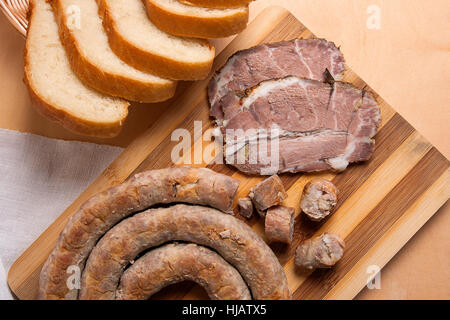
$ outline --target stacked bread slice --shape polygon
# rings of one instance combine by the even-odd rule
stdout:
[[[178,80],[198,80],[206,78],[210,71],[215,54],[214,46],[205,38],[223,37],[236,33],[245,28],[248,18],[248,0],[215,0],[203,2],[199,0],[186,1],[170,0],[30,0],[30,20],[25,53],[25,80],[37,109],[46,116],[58,122],[75,133],[101,137],[113,137],[119,133],[127,116],[129,101],[152,103],[169,99],[174,95]]]
[[[188,37],[207,38],[218,38],[225,37],[241,32],[246,26],[248,21],[249,13],[248,4],[250,0],[213,0],[209,1],[201,0],[142,0],[146,3],[148,17],[160,29],[175,35]]]
[[[103,93],[124,98],[130,100],[144,102],[156,102],[166,100],[173,96],[176,86],[176,82],[137,70],[124,62],[110,50],[107,36],[103,28],[101,19],[98,13],[98,7],[95,0],[51,0],[59,28],[60,38],[65,48],[73,70],[83,82]]]
[[[245,6],[254,0],[180,0],[180,2],[187,4],[209,8],[231,8]]]
[[[105,29],[108,36],[111,49],[125,62],[140,70],[171,79],[180,80],[197,80],[206,78],[210,71],[215,54],[214,48],[208,40],[178,37],[167,33],[156,27],[147,17],[142,0],[97,0]]]
[[[145,14],[145,5],[139,0],[121,1],[128,4],[127,8],[132,10],[128,21],[135,21],[136,26],[129,32],[136,35],[136,46],[140,51],[141,55],[133,53],[129,54],[130,61],[143,59],[150,68],[140,70],[134,67],[135,63],[128,63],[110,48],[120,48],[113,30],[123,31],[124,25],[116,25],[115,20],[110,18],[106,9],[108,3],[120,4],[118,0],[109,1],[95,0],[31,0],[29,26],[24,56],[25,72],[24,78],[29,90],[33,104],[40,113],[71,131],[79,134],[100,137],[113,137],[120,133],[128,113],[129,100],[143,102],[156,102],[166,100],[174,96],[177,80],[196,80],[204,78],[208,75],[214,58],[214,47],[206,40],[183,38],[166,33],[153,26],[146,33],[139,29],[139,25],[145,23],[152,24]],[[123,45],[119,51],[129,51]],[[109,18],[103,22],[102,17]]]
[[[68,57],[59,39],[57,25],[50,5],[44,0],[31,0],[30,5],[29,25],[24,55],[25,73],[24,78],[35,106],[41,113],[72,131],[86,135],[105,137],[111,137],[117,135],[120,131],[124,121],[127,116],[129,103],[123,99],[110,97],[93,90],[84,84],[75,74],[71,68]]]

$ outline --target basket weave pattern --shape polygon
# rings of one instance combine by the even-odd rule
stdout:
[[[29,0],[0,0],[0,7],[2,11],[8,19],[13,25],[21,34],[25,36],[28,24],[27,17],[27,12],[29,4]]]

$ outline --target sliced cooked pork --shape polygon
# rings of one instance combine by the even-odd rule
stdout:
[[[297,76],[322,81],[326,80],[328,73],[336,80],[341,78],[345,69],[344,59],[341,53],[334,43],[321,39],[294,39],[294,40],[262,45],[238,52],[231,57],[219,72],[210,81],[208,89],[208,95],[211,108],[211,114],[219,123],[224,116],[227,107],[239,101],[237,92],[243,93],[246,89],[252,87],[265,80],[290,76]]]
[[[374,150],[374,137],[380,123],[380,108],[370,93],[358,89],[349,83],[339,82],[328,83],[292,76],[284,78],[264,81],[247,91],[245,96],[239,98],[237,103],[229,106],[224,114],[221,124],[225,136],[226,146],[226,161],[244,173],[268,175],[285,172],[307,172],[333,169],[339,171],[345,170],[349,163],[369,160]],[[261,139],[263,129],[268,139]],[[266,148],[262,148],[261,141],[265,141]],[[270,159],[270,161],[258,161],[261,159]],[[273,159],[278,159],[275,166]]]

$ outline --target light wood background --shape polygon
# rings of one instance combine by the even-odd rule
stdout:
[[[426,2],[418,0],[259,0],[252,5],[251,17],[256,16],[265,6],[277,4],[288,9],[311,30],[318,36],[332,40],[342,47],[348,65],[445,155],[450,159],[450,145],[446,142],[450,136],[448,123],[450,119],[449,99],[450,85],[450,31],[448,20],[450,16],[450,4],[448,0],[434,0]],[[421,230],[382,271],[382,290],[363,290],[358,297],[362,299],[379,298],[450,298],[450,259],[447,254],[450,243],[448,232],[450,220],[450,207],[447,203]],[[0,55],[0,127],[39,134],[55,138],[85,140],[124,146],[152,123],[153,119],[162,112],[147,105],[134,105],[122,135],[112,140],[103,140],[84,138],[69,133],[42,118],[31,109],[22,80],[22,62],[23,38],[9,26],[3,15],[0,19],[0,36],[1,40]],[[381,29],[371,31],[365,26],[369,15],[366,11],[370,5],[377,5],[381,11]],[[224,47],[229,39],[215,41],[218,50]]]

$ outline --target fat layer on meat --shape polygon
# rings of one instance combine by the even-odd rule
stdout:
[[[344,171],[349,163],[369,160],[374,150],[374,138],[381,120],[379,107],[371,94],[348,83],[340,82],[327,83],[292,76],[281,79],[267,80],[248,90],[245,96],[240,98],[238,104],[228,108],[221,123],[225,138],[225,147],[226,161],[244,173],[268,175],[285,172],[306,172],[328,170]]]

